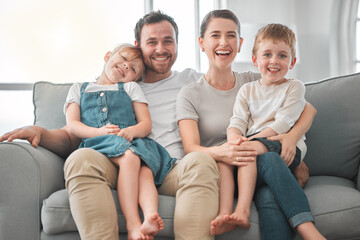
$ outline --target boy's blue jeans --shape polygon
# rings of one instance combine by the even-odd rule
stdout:
[[[292,173],[278,153],[269,152],[257,157],[257,169],[258,173],[254,200],[259,213],[261,235],[263,240],[268,239],[276,240],[277,239],[294,239],[294,232],[292,229],[297,227],[299,224],[311,221],[311,222],[315,222],[311,213],[309,204],[305,194]]]

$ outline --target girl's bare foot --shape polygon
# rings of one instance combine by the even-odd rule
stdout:
[[[140,228],[135,228],[131,230],[128,230],[128,240],[143,240],[147,239],[145,235],[140,231]]]
[[[230,218],[230,216],[228,215],[218,215],[211,223],[211,235],[218,235],[223,233],[226,232],[232,231],[236,229],[237,225],[233,224],[229,222]]]
[[[157,212],[145,218],[143,223],[140,228],[141,233],[145,235],[149,235],[154,236],[156,235],[158,231],[162,230],[164,228],[164,224],[163,221]]]
[[[245,215],[247,214],[243,214],[236,212],[234,212],[234,213],[230,215],[229,220],[230,223],[238,226],[242,228],[247,229],[250,227],[250,216]]]

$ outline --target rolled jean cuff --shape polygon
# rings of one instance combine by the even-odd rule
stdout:
[[[290,224],[294,229],[299,225],[306,222],[314,222],[314,219],[311,213],[309,212],[302,212],[290,218],[289,221]]]

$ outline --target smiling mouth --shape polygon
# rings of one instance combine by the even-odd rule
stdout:
[[[221,50],[223,51],[218,50],[220,51],[215,51],[215,54],[219,56],[226,56],[230,55],[230,51],[225,51]]]
[[[278,68],[269,68],[267,69],[268,71],[273,73],[274,72],[278,72],[281,70]]]
[[[124,72],[120,67],[116,65],[117,66],[115,66],[118,71],[119,71],[122,76],[124,76]]]
[[[166,56],[161,56],[163,57],[152,57],[153,60],[158,61],[165,61],[170,57]]]

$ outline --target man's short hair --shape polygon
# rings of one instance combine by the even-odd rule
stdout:
[[[145,17],[141,18],[140,18],[136,24],[134,31],[135,33],[135,39],[138,44],[140,44],[141,35],[141,31],[145,24],[146,25],[156,23],[163,21],[168,21],[173,27],[175,31],[176,39],[176,43],[178,43],[178,27],[176,23],[173,18],[164,13],[159,10],[157,11],[153,11],[143,16]]]

